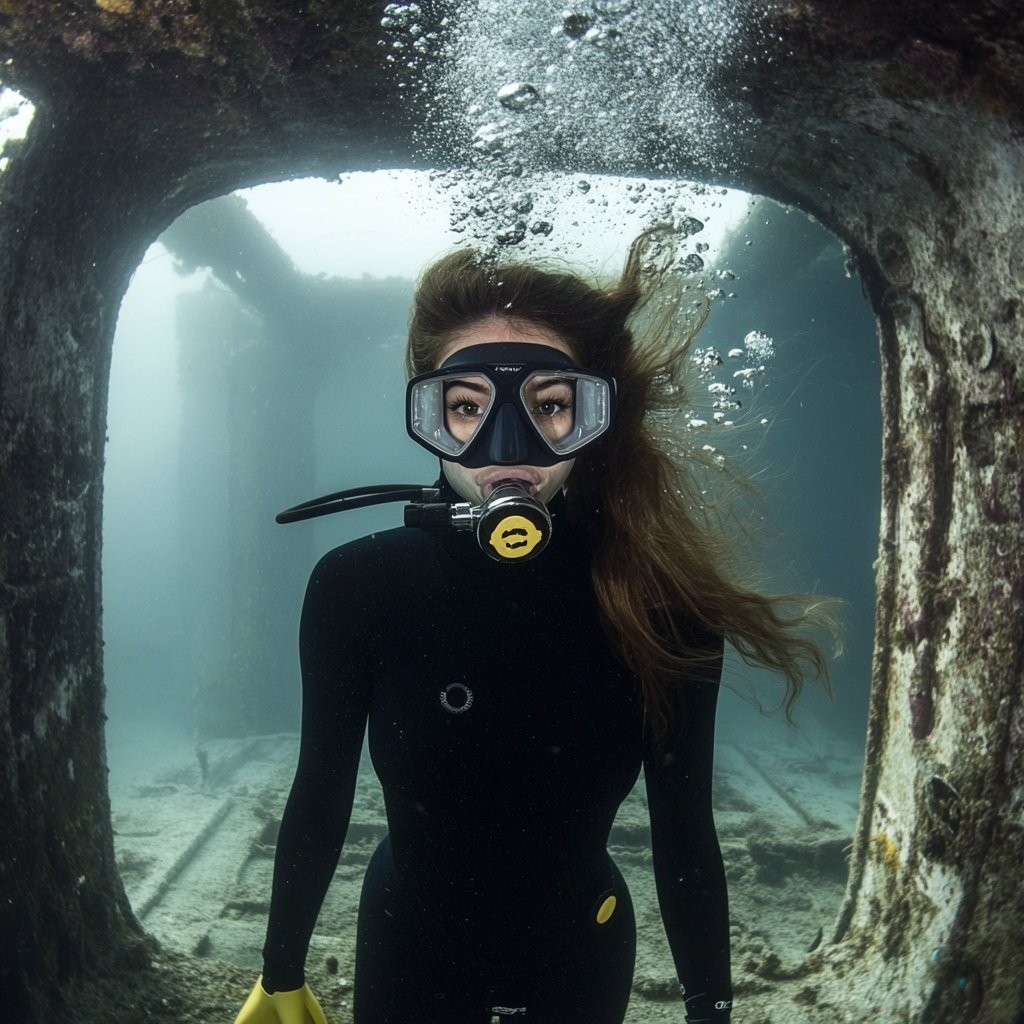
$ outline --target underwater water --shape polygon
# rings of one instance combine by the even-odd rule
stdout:
[[[453,192],[474,190],[472,175],[353,175],[340,183],[288,183],[249,191],[247,212],[270,229],[262,257],[281,292],[251,291],[204,268],[174,273],[173,231],[147,254],[124,301],[114,347],[105,485],[104,592],[109,766],[119,868],[132,904],[146,928],[169,947],[259,970],[277,829],[297,756],[299,693],[296,633],[305,579],[321,554],[348,540],[401,524],[401,505],[380,506],[282,528],[272,522],[276,511],[317,494],[367,483],[432,483],[437,463],[405,433],[403,347],[412,279],[425,263],[460,240],[448,224]],[[795,963],[829,928],[841,901],[858,798],[873,635],[873,572],[881,498],[878,344],[870,309],[836,239],[802,214],[753,197],[690,183],[539,173],[526,189],[558,211],[552,232],[532,235],[532,245],[588,272],[615,273],[636,230],[666,215],[683,225],[681,259],[713,306],[695,350],[717,353],[703,379],[695,370],[692,434],[753,480],[762,497],[749,511],[765,591],[813,591],[845,600],[846,654],[833,665],[835,705],[808,691],[794,730],[736,696],[755,690],[771,708],[782,693],[776,681],[730,657],[726,667],[716,735],[715,813],[729,881],[736,997],[772,986],[765,962]],[[387,829],[381,793],[365,753],[346,845],[314,935],[306,972],[333,1019],[349,1019],[358,889],[370,855]],[[608,846],[632,889],[640,932],[630,1020],[645,1021],[676,1013],[677,988],[654,890],[643,780],[621,809]],[[711,402],[724,386],[744,401],[732,427],[715,423]],[[278,244],[295,267],[290,276],[274,270]],[[302,313],[282,317],[290,288]]]

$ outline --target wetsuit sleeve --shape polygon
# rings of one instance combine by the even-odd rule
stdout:
[[[325,556],[313,571],[307,588],[300,624],[299,649],[302,674],[302,707],[300,752],[295,777],[283,815],[276,848],[272,894],[264,956],[264,987],[269,991],[288,991],[303,986],[305,959],[314,925],[338,862],[351,813],[371,689],[373,633],[367,582],[345,561],[339,549]]]
[[[716,642],[717,659],[699,671],[699,678],[682,682],[683,707],[668,738],[660,746],[650,745],[644,767],[651,824],[652,859],[662,916],[684,998],[688,1021],[728,1022],[732,1003],[727,883],[712,812],[712,789],[715,719],[721,669],[721,641]]]

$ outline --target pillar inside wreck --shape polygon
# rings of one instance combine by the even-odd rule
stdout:
[[[185,655],[195,700],[195,723],[202,736],[237,736],[295,730],[298,723],[297,628],[305,582],[315,560],[309,526],[285,529],[275,523],[276,512],[313,496],[318,484],[315,432],[319,400],[340,374],[357,374],[391,337],[402,332],[411,291],[408,281],[322,278],[300,273],[237,196],[196,207],[162,234],[164,245],[190,268],[208,267],[217,283],[178,299],[178,321],[184,394],[180,531],[184,630],[196,643]],[[323,483],[327,490],[366,481],[350,479]],[[361,462],[373,452],[353,451],[350,461]],[[336,444],[343,448],[352,442],[338,437]]]

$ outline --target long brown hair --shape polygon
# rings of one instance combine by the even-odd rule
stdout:
[[[647,229],[633,243],[618,282],[606,287],[592,285],[573,273],[499,260],[461,248],[427,268],[417,285],[405,362],[410,376],[436,368],[446,347],[465,330],[488,319],[545,327],[567,341],[580,364],[617,378],[616,423],[608,436],[580,455],[566,486],[567,514],[589,534],[593,550],[592,577],[606,632],[620,658],[641,681],[648,725],[656,736],[662,736],[672,716],[670,689],[682,672],[718,656],[693,643],[691,625],[729,641],[746,662],[780,672],[787,682],[783,704],[788,719],[809,675],[832,697],[827,661],[819,645],[805,633],[810,625],[836,636],[835,600],[795,594],[765,596],[740,581],[735,532],[725,529],[721,514],[702,492],[702,473],[711,469],[709,457],[689,441],[680,415],[687,406],[687,381],[692,342],[707,316],[706,299],[685,305],[692,297],[672,269],[673,235],[669,226]]]

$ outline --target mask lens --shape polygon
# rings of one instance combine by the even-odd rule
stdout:
[[[537,373],[530,376],[524,384],[522,390],[523,402],[534,423],[551,446],[556,448],[573,430],[575,415],[575,378],[547,373]]]
[[[493,399],[493,390],[490,383],[484,376],[468,375],[444,380],[444,409],[445,425],[450,436],[464,447],[468,445],[479,429],[491,406]]]
[[[604,380],[584,374],[539,371],[530,375],[522,385],[522,401],[537,428],[553,450],[561,454],[576,450],[603,433],[610,424],[611,402],[610,388]]]
[[[411,429],[415,435],[446,456],[457,456],[463,452],[478,430],[489,410],[493,400],[493,391],[487,379],[480,376],[470,375],[465,377],[426,379],[411,386],[409,396]]]

